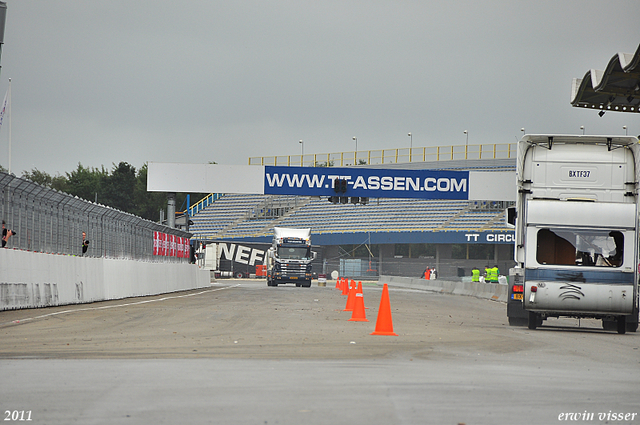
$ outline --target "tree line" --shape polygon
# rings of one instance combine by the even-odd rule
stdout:
[[[76,169],[63,175],[58,174],[54,176],[35,168],[30,171],[23,171],[22,177],[46,187],[60,191],[87,200],[115,208],[152,221],[159,221],[161,208],[166,211],[167,200],[165,192],[147,192],[147,163],[138,169],[126,162],[121,162],[117,165],[113,164],[113,169],[107,170],[103,165],[99,168],[91,167],[85,167],[79,163]],[[176,193],[176,211],[182,211],[189,207],[185,204],[187,193]],[[203,198],[206,194],[191,193],[191,200],[192,204]],[[0,165],[0,171],[7,171]]]

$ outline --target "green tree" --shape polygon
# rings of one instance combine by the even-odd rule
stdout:
[[[81,163],[78,163],[78,168],[70,173],[66,173],[67,183],[65,192],[83,199],[91,201],[97,201],[103,204],[108,205],[103,198],[102,193],[103,182],[108,177],[108,172],[102,166],[102,169],[83,167]]]
[[[39,169],[35,168],[30,171],[23,171],[22,178],[32,181],[46,187],[61,191],[66,192],[67,188],[67,181],[66,177],[60,175],[52,176],[46,172],[38,170]]]
[[[126,162],[120,162],[117,166],[115,165],[110,175],[103,179],[102,184],[102,198],[104,204],[123,211],[132,213],[135,209],[135,201],[134,197],[136,182],[136,168]]]

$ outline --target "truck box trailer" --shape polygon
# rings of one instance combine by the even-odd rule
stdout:
[[[511,273],[507,311],[510,325],[525,321],[530,329],[538,327],[549,317],[569,317],[602,319],[604,328],[613,323],[619,333],[638,330],[638,187],[640,163],[640,149],[636,137],[602,136],[526,135],[518,143],[517,168],[517,198],[513,223],[516,231],[515,258],[517,266]]]

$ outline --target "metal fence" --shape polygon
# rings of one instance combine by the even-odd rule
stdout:
[[[86,231],[86,237],[89,243],[85,256],[147,260],[162,262],[187,262],[189,258],[184,258],[153,255],[154,231],[182,237],[190,237],[192,234],[153,222],[113,208],[91,202],[42,186],[31,181],[0,172],[0,218],[6,222],[6,228],[16,232],[9,239],[6,247],[39,252],[72,255],[82,255],[82,233]]]
[[[436,161],[498,159],[515,158],[517,153],[516,143],[507,143],[503,144],[461,145],[405,148],[362,151],[353,151],[330,153],[281,156],[249,157],[249,165],[284,166],[332,166],[341,167],[355,165],[374,165],[419,162]]]

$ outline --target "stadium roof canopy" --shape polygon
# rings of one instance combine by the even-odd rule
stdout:
[[[606,111],[629,112],[640,112],[640,44],[635,54],[625,53],[618,53],[611,58],[605,70],[592,69],[588,71],[582,79],[574,78],[572,84],[572,93],[571,104],[576,107],[580,107],[598,110],[601,117]]]

